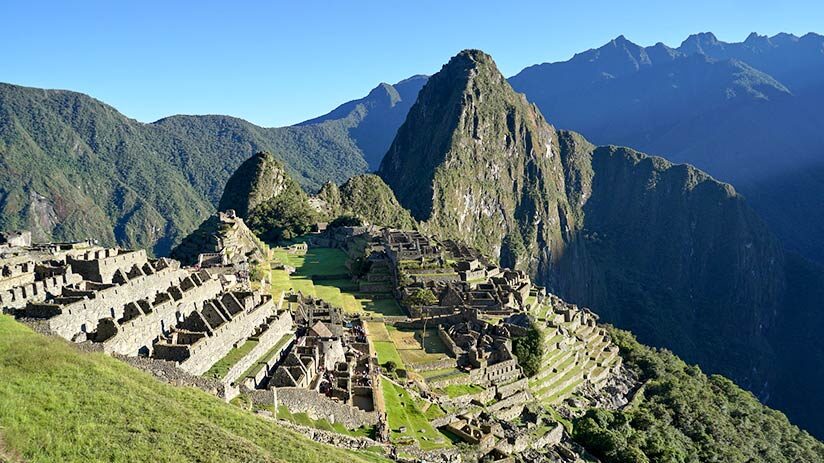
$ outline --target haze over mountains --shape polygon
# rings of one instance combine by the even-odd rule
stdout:
[[[781,245],[824,261],[824,161],[824,115],[824,38],[811,33],[800,38],[784,34],[769,38],[753,35],[741,44],[722,43],[709,33],[689,37],[679,48],[637,46],[622,37],[563,62],[529,67],[507,82],[486,54],[460,53],[429,85],[424,75],[376,87],[369,95],[294,127],[262,128],[229,116],[173,116],[148,125],[133,121],[93,98],[80,94],[0,84],[0,229],[31,228],[37,240],[98,237],[110,244],[149,248],[164,255],[217,207],[225,182],[240,164],[258,151],[272,151],[304,189],[314,193],[327,181],[338,183],[375,168],[405,206],[431,231],[468,240],[506,264],[528,268],[538,280],[571,301],[591,306],[608,321],[632,330],[646,343],[666,347],[711,371],[725,373],[818,435],[824,434],[818,385],[824,380],[822,272],[815,265],[784,252]],[[619,144],[694,165],[735,186],[749,201],[697,169],[646,156],[628,148],[598,147],[588,143]]]
[[[562,127],[578,130],[596,142],[631,146],[646,152],[662,155],[673,162],[688,162],[731,184],[744,194],[790,249],[820,261],[824,260],[824,219],[822,174],[824,166],[824,116],[819,109],[824,101],[824,37],[811,33],[799,38],[787,33],[769,37],[752,34],[742,43],[719,42],[712,33],[691,35],[676,50],[660,43],[650,47],[640,47],[622,36],[597,49],[581,53],[565,62],[531,66],[510,79],[515,90],[526,93],[550,120]]]

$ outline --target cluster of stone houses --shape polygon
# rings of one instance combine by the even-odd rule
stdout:
[[[346,317],[339,308],[333,307],[325,301],[298,293],[287,296],[298,305],[295,311],[296,341],[274,371],[268,384],[269,388],[301,388],[315,391],[330,399],[370,412],[374,410],[374,397],[378,382],[374,359],[364,326],[360,319]]]
[[[7,269],[0,278],[0,288],[4,289],[2,303],[5,311],[38,324],[48,331],[74,342],[89,342],[107,352],[127,356],[140,356],[175,362],[181,370],[194,375],[201,375],[231,350],[252,336],[259,336],[271,330],[267,338],[274,342],[292,329],[291,314],[279,309],[279,304],[269,295],[251,291],[239,285],[236,279],[202,269],[182,268],[177,261],[165,258],[150,259],[143,250],[131,251],[101,247],[88,242],[40,245],[7,246],[0,251],[0,267]]]

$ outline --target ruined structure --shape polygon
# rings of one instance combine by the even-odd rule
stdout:
[[[268,250],[265,244],[249,230],[243,219],[230,209],[216,214],[207,219],[194,231],[184,238],[178,246],[173,249],[171,255],[185,264],[203,267],[210,267],[243,264],[249,261],[258,261],[264,259],[268,254]]]
[[[182,268],[177,261],[165,258],[150,259],[143,250],[132,251],[99,247],[90,242],[26,246],[3,245],[0,252],[0,301],[5,311],[37,324],[49,332],[75,342],[88,342],[107,353],[132,357],[139,356],[171,362],[188,374],[201,375],[234,348],[252,338],[259,344],[255,350],[236,364],[223,379],[229,385],[258,358],[292,330],[292,314],[280,309],[280,301],[274,301],[270,295],[247,291],[235,285],[235,280],[205,269]]]

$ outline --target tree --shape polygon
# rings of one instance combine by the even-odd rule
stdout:
[[[531,377],[539,372],[541,365],[541,361],[544,352],[543,333],[533,324],[531,324],[527,334],[523,336],[517,336],[512,338],[513,351],[524,373],[527,377]]]
[[[417,290],[408,295],[405,300],[406,303],[411,306],[429,306],[434,305],[438,303],[438,299],[431,290],[427,289],[417,289]]]
[[[328,228],[332,228],[350,226],[354,227],[363,225],[363,222],[361,218],[354,215],[349,214],[345,214],[336,218],[328,224]]]

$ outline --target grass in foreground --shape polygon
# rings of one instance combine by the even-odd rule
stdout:
[[[194,461],[207,462],[269,462],[282,461],[312,463],[385,461],[373,454],[349,452],[316,443],[221,401],[199,390],[175,387],[161,383],[148,375],[105,355],[80,353],[75,347],[60,339],[39,335],[7,316],[0,316],[0,428],[7,453],[18,454],[27,462],[135,462],[139,461],[170,462]]]

